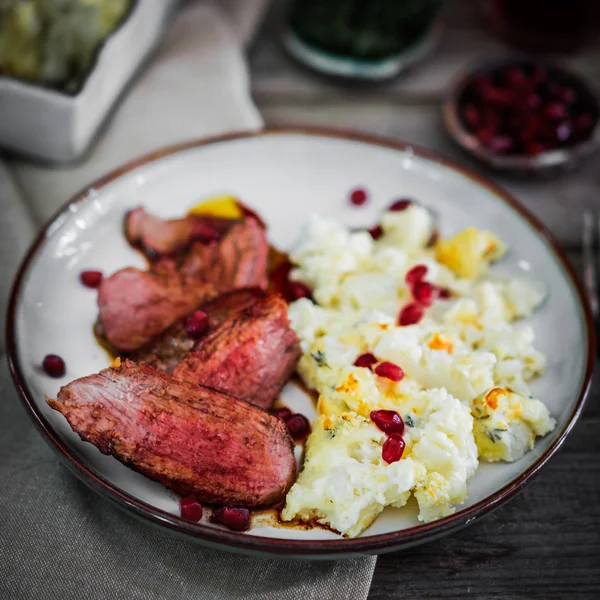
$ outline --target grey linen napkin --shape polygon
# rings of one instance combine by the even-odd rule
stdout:
[[[274,600],[364,600],[368,593],[376,559],[371,557],[342,561],[294,561],[248,557],[208,549],[137,521],[92,492],[62,465],[28,418],[10,378],[4,353],[4,333],[0,334],[0,600],[36,599],[53,600],[86,599],[215,600],[240,598]],[[101,146],[84,164],[73,170],[30,170],[26,164],[18,165],[19,183],[38,220],[34,222],[6,168],[0,161],[0,317],[3,329],[7,299],[14,273],[40,222],[69,193],[80,185],[79,178],[98,176],[110,166],[107,149],[116,142],[111,128]],[[167,40],[167,57],[158,56],[148,75],[165,74],[165,64],[176,50],[171,40]],[[253,118],[253,106],[240,119],[250,125]],[[131,147],[131,156],[117,157],[120,162],[140,152]],[[157,142],[148,136],[142,145]],[[227,5],[234,6],[237,0],[227,0]],[[201,10],[211,8],[207,2]]]

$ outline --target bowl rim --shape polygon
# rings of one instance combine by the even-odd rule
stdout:
[[[61,88],[35,80],[30,80],[8,74],[4,74],[0,73],[0,87],[4,85],[30,92],[42,95],[47,95],[60,102],[71,101],[77,99],[84,91],[93,73],[96,69],[102,53],[104,49],[112,40],[115,35],[127,26],[137,12],[139,12],[143,0],[131,0],[130,4],[121,18],[114,28],[103,38],[100,41],[94,50],[91,60],[76,89],[72,92],[68,92]]]
[[[588,156],[600,147],[600,94],[597,88],[581,74],[574,70],[550,61],[517,53],[507,55],[493,56],[483,59],[476,59],[455,74],[451,79],[442,104],[442,118],[447,132],[455,143],[459,145],[462,149],[482,162],[498,170],[529,172],[540,172],[553,168],[575,163]],[[500,155],[489,150],[471,133],[463,125],[458,113],[459,99],[468,82],[478,74],[515,63],[526,63],[535,64],[564,74],[586,89],[595,100],[599,115],[588,139],[582,141],[572,146],[543,152],[537,155]]]
[[[32,244],[20,266],[13,284],[6,319],[6,346],[10,372],[26,411],[47,442],[70,469],[89,486],[114,503],[146,521],[212,546],[283,557],[347,558],[390,551],[420,543],[464,526],[508,501],[538,474],[541,469],[560,447],[580,416],[591,384],[595,355],[595,339],[592,315],[583,287],[557,241],[547,228],[509,193],[483,176],[433,152],[405,142],[359,132],[315,127],[280,126],[252,131],[239,131],[175,144],[144,155],[124,164],[88,185],[69,199],[46,223]],[[585,372],[572,411],[553,443],[532,465],[500,489],[473,505],[441,519],[402,530],[364,537],[329,540],[302,540],[265,537],[243,534],[185,521],[179,517],[150,505],[124,492],[93,471],[64,444],[38,408],[22,370],[18,357],[18,342],[16,332],[16,313],[22,287],[31,265],[45,241],[53,232],[54,224],[75,205],[85,201],[90,194],[131,171],[170,155],[195,148],[237,140],[279,135],[294,135],[352,141],[402,152],[409,150],[419,156],[454,170],[491,192],[528,223],[547,246],[566,276],[578,301],[587,340]]]

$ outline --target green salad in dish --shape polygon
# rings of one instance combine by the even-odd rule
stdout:
[[[96,51],[105,38],[120,25],[135,0],[0,0],[0,76],[5,75],[46,85],[71,93],[78,91],[91,67]]]

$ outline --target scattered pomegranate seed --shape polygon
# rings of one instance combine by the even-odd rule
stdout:
[[[307,298],[312,299],[312,292],[308,286],[301,282],[294,281],[290,281],[287,285],[284,293],[284,297],[286,301],[291,302],[301,298]]]
[[[292,416],[285,420],[285,422],[292,438],[296,441],[303,439],[310,433],[310,424],[308,420],[304,415],[298,414],[293,414]]]
[[[193,498],[187,497],[180,500],[180,514],[183,519],[193,522],[198,522],[202,518],[203,510],[202,505]]]
[[[570,122],[566,121],[558,125],[556,129],[556,137],[559,141],[563,142],[568,140],[571,136],[573,132],[572,126],[571,126]]]
[[[382,457],[385,462],[389,464],[399,461],[403,454],[405,447],[405,443],[400,434],[391,434],[385,441],[382,448]]]
[[[431,284],[425,281],[418,281],[414,286],[412,291],[414,299],[418,303],[423,306],[428,307],[432,305],[437,295],[437,289]]]
[[[395,201],[389,206],[388,211],[395,212],[400,212],[406,210],[414,202],[410,199],[400,199]]]
[[[406,274],[405,277],[405,281],[407,285],[412,286],[418,282],[423,280],[427,274],[428,270],[428,266],[421,264],[413,266]]]
[[[209,316],[204,312],[199,310],[191,314],[187,319],[185,325],[185,329],[187,336],[191,339],[197,340],[201,338],[209,327]]]
[[[565,119],[568,115],[568,111],[565,105],[561,103],[552,103],[547,106],[545,113],[549,118],[558,120],[559,119]]]
[[[482,143],[487,145],[493,138],[495,134],[494,130],[490,128],[482,128],[477,131],[476,134],[477,137]]]
[[[220,236],[219,235],[218,231],[209,225],[201,221],[197,221],[193,226],[191,237],[192,241],[197,241],[203,243],[209,243],[218,240]]]
[[[419,304],[415,303],[410,303],[404,306],[400,312],[398,322],[399,326],[407,326],[411,325],[416,324],[423,318],[424,314],[423,308]]]
[[[515,145],[514,140],[510,137],[506,135],[499,135],[491,138],[488,143],[488,146],[492,151],[500,154],[509,152]]]
[[[66,369],[65,363],[63,359],[59,356],[54,354],[50,354],[45,356],[43,360],[42,366],[45,372],[50,376],[55,378],[59,378],[65,375]]]
[[[372,369],[373,365],[375,365],[378,361],[376,357],[371,353],[364,353],[357,357],[354,363],[354,366],[364,368]]]
[[[396,411],[390,410],[375,410],[370,413],[371,419],[380,430],[387,434],[391,434],[396,433],[400,435],[404,434],[405,427],[404,422],[401,417]]]
[[[83,285],[89,288],[98,288],[101,283],[103,279],[103,272],[96,270],[85,270],[80,273],[80,280]]]
[[[376,225],[371,228],[368,231],[374,240],[378,240],[383,234],[383,230],[381,226],[380,225]]]
[[[249,510],[245,508],[223,507],[218,507],[213,510],[210,521],[223,525],[228,528],[235,531],[245,531],[249,529],[250,525],[250,515]]]
[[[369,197],[367,191],[363,188],[356,188],[351,191],[349,198],[350,202],[355,206],[360,206],[364,205],[367,201]]]
[[[389,379],[395,382],[399,382],[404,378],[404,374],[403,370],[399,366],[387,361],[384,361],[377,365],[374,371],[378,376]]]
[[[282,408],[275,408],[270,410],[270,412],[273,416],[285,421],[290,418],[293,414],[291,410],[289,408],[285,407],[280,407]]]
[[[510,66],[505,69],[504,75],[506,83],[514,87],[521,87],[528,83],[528,79],[524,73],[519,67],[515,66]]]
[[[481,116],[479,110],[472,104],[466,104],[463,110],[463,117],[466,123],[473,129],[479,127],[481,123]]]

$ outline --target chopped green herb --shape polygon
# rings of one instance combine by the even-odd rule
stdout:
[[[330,368],[326,361],[325,354],[320,350],[315,353],[310,354],[314,360],[317,364],[318,367],[329,368]]]
[[[414,422],[411,416],[407,414],[404,420],[407,426],[410,427],[414,427]]]

